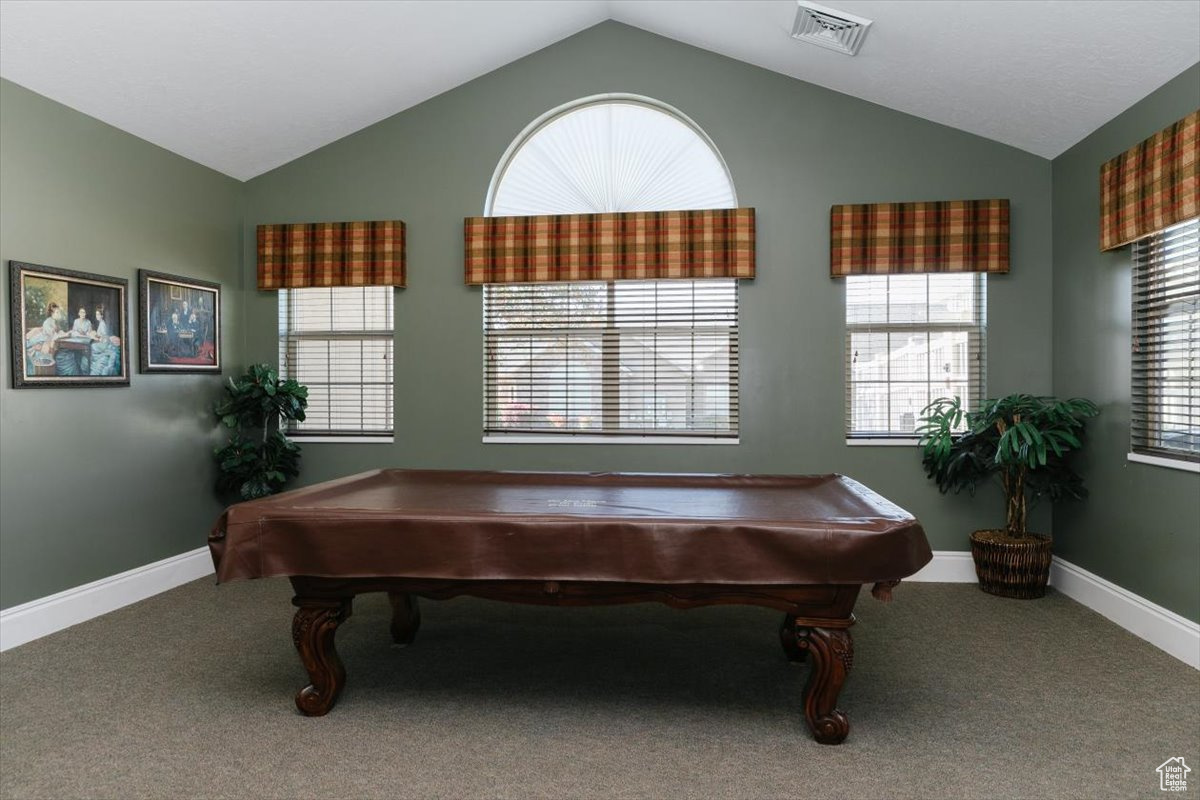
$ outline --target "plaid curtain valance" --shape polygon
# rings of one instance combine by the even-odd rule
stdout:
[[[506,217],[468,217],[465,221],[465,282],[469,284],[715,278],[753,278],[755,274],[755,210],[751,208]]]
[[[1101,214],[1101,251],[1110,250],[1158,232],[1172,225],[1200,215],[1200,110],[1197,110],[1102,165],[1100,173]]]
[[[405,222],[383,221],[262,225],[257,227],[257,262],[258,288],[265,290],[300,288],[352,286],[406,286]]]
[[[831,208],[830,275],[836,278],[850,275],[958,272],[1008,273],[1009,269],[1009,201],[1005,199],[837,205]]]

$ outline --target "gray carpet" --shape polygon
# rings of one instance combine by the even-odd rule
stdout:
[[[217,586],[206,579],[0,655],[0,794],[5,798],[320,798],[801,798],[1047,798],[1162,797],[1154,767],[1178,755],[1195,769],[1187,797],[1196,797],[1200,778],[1200,674],[1059,594],[1032,603],[989,597],[970,585],[903,584],[893,605],[859,599],[856,662],[840,704],[851,716],[851,737],[840,747],[817,746],[804,727],[799,702],[806,668],[785,663],[775,636],[780,615],[760,609],[727,607],[680,611],[652,605],[578,609],[536,608],[465,599],[423,604],[424,626],[413,648],[393,648],[387,633],[387,603],[381,595],[361,598],[337,637],[350,679],[339,705],[324,719],[303,718],[293,709],[292,694],[305,680],[290,640],[289,584],[282,579]]]

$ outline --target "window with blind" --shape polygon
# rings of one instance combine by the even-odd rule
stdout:
[[[279,362],[282,376],[296,379],[309,388],[306,421],[295,423],[289,434],[300,436],[337,436],[390,437],[393,433],[393,287],[386,286],[289,289],[279,291]]]
[[[1131,448],[1134,453],[1200,463],[1200,219],[1192,219],[1133,244]]]
[[[735,279],[486,284],[483,293],[484,363],[484,436],[513,435],[630,438],[647,436],[736,440],[738,433],[738,287]],[[497,168],[484,213],[496,216],[734,208],[737,202],[732,180],[716,148],[699,127],[680,112],[652,99],[627,95],[606,95],[573,102],[536,120],[519,136]]]
[[[846,278],[846,326],[845,349],[846,379],[846,429],[848,439],[915,438],[921,412],[934,398],[959,396],[968,410],[976,410],[983,400],[986,357],[986,286],[984,273],[850,276]]]
[[[573,434],[627,436],[689,436],[736,437],[738,428],[738,365],[737,281],[732,279],[703,280],[635,281],[489,285],[484,288],[485,434]]]

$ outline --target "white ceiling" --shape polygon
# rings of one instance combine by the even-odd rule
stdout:
[[[796,11],[793,0],[454,0],[405,2],[222,0],[164,2],[5,0],[0,1],[0,76],[235,178],[251,178],[605,19],[613,19],[769,69],[1053,158],[1200,58],[1200,0],[1062,0],[973,0],[826,0],[825,4],[876,21],[856,58],[793,41],[788,34]]]

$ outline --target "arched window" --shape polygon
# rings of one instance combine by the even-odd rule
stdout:
[[[631,96],[608,95],[580,100],[555,110],[533,122],[510,147],[497,168],[483,213],[498,216],[731,208],[738,205],[732,179],[716,147],[696,124],[678,111],[656,101]]]
[[[485,409],[485,440],[572,440],[657,437],[734,441],[738,431],[738,290],[735,278],[717,279],[508,284],[489,284],[484,286]],[[603,95],[572,102],[538,118],[512,143],[497,167],[485,203],[485,215],[504,216],[732,208],[738,205],[730,173],[714,144],[695,123],[675,109],[651,99],[626,95]]]

